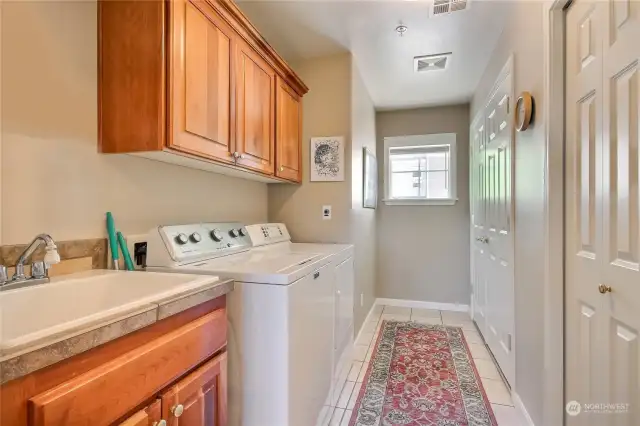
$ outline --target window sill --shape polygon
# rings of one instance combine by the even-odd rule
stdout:
[[[382,201],[387,205],[394,206],[450,206],[455,205],[458,200],[456,197],[452,199],[433,199],[423,200],[401,199],[386,199]]]

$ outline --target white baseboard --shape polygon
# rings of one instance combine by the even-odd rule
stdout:
[[[469,305],[436,302],[418,301],[399,299],[377,298],[374,305],[384,305],[404,307],[426,309],[450,311],[467,312],[469,311]]]
[[[535,425],[529,414],[526,409],[522,401],[516,392],[512,392],[512,398],[514,406],[525,426],[535,426]]]
[[[358,342],[363,328],[365,324],[367,324],[371,317],[374,311],[377,304],[378,303],[374,302],[371,307],[357,334],[355,338],[354,342]]]

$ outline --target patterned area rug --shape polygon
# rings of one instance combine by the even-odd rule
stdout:
[[[484,390],[461,328],[438,325],[426,325],[410,322],[384,321],[349,425],[354,426],[498,426]]]

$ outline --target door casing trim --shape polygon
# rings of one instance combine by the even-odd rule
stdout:
[[[545,242],[544,289],[544,318],[543,425],[564,425],[564,300],[565,278],[564,272],[565,236],[564,214],[565,176],[565,118],[565,10],[572,0],[551,0],[544,3],[543,18],[544,101],[547,105],[544,109],[545,158],[544,175],[545,180],[544,197],[544,238]]]

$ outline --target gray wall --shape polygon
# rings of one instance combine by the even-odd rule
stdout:
[[[377,153],[379,168],[379,187],[381,199],[384,195],[384,138],[394,136],[446,133],[456,133],[457,159],[457,196],[459,200],[454,206],[387,206],[380,202],[378,213],[377,297],[436,302],[468,304],[470,299],[470,233],[468,160],[469,156],[469,105],[450,106],[383,112],[378,112],[376,117]]]
[[[332,56],[310,59],[297,64],[294,68],[308,86],[310,91],[303,99],[303,157],[304,171],[302,185],[269,184],[269,220],[286,223],[294,241],[305,242],[352,243],[355,247],[355,332],[359,329],[374,301],[375,277],[375,243],[376,239],[375,210],[362,209],[362,150],[365,146],[375,149],[375,113],[373,105],[350,54],[341,54]],[[311,138],[320,136],[345,136],[345,180],[341,182],[309,182],[309,142]],[[321,214],[322,205],[332,205],[332,220],[323,220]],[[364,304],[360,303],[362,293]]]
[[[543,97],[543,14],[544,2],[513,2],[512,14],[480,82],[472,103],[472,118],[481,109],[499,73],[510,54],[514,53],[515,89],[516,96],[523,91],[530,91],[536,102],[536,122],[527,132],[516,133],[515,150],[515,331],[516,353],[516,378],[515,389],[535,424],[543,425],[543,359],[544,351],[543,328],[543,292],[545,252],[544,241],[544,195],[545,159],[544,110],[546,106]]]

